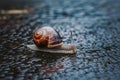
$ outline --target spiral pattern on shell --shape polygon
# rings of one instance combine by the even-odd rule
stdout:
[[[36,46],[40,48],[41,47],[53,48],[61,46],[63,43],[62,44],[62,39],[59,33],[54,29],[48,26],[47,27],[43,27],[35,31],[33,36],[33,40],[36,45]]]

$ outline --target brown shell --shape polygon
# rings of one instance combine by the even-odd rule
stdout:
[[[62,39],[59,33],[54,29],[50,27],[43,27],[35,31],[33,36],[33,40],[37,47],[40,47],[38,48],[43,47],[52,48],[59,47],[63,44],[62,41]]]

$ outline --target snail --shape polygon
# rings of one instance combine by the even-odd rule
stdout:
[[[45,27],[40,28],[35,31],[33,35],[33,39],[34,43],[33,45],[28,45],[26,46],[33,50],[38,51],[46,52],[53,53],[75,53],[76,52],[76,48],[74,44],[67,44],[63,43],[62,38],[58,31],[55,29],[49,26],[45,26]]]

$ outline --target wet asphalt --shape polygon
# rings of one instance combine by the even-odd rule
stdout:
[[[120,78],[120,22],[120,0],[46,0],[40,1],[36,0],[34,3],[29,1],[22,5],[17,6],[11,5],[6,9],[27,9],[31,11],[26,14],[0,14],[0,80],[119,80]],[[77,47],[77,53],[72,55],[57,54],[53,54],[33,51],[26,47],[27,44],[33,44],[32,36],[34,31],[41,27],[48,25],[54,28],[59,32],[63,39],[63,42],[68,43],[74,43]],[[70,31],[72,31],[72,37],[71,39]]]

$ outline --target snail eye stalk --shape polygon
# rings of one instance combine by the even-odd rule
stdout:
[[[69,30],[70,40],[71,44],[74,44],[73,35],[73,30]]]

